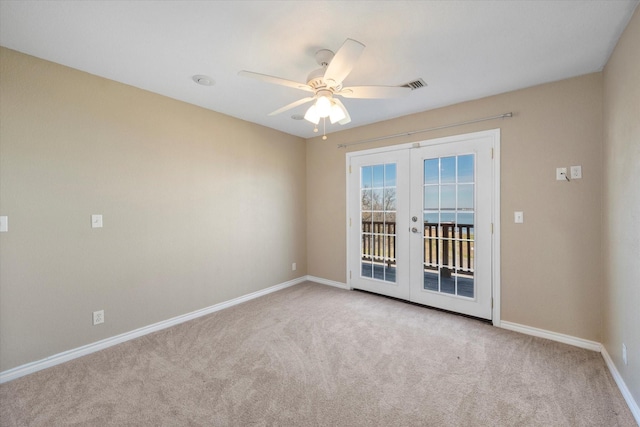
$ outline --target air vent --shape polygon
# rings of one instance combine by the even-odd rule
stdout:
[[[422,78],[418,79],[410,82],[403,85],[401,86],[404,87],[408,87],[412,90],[421,89],[419,88],[426,87],[427,85]]]

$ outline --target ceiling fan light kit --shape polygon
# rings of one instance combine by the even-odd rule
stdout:
[[[328,117],[331,111],[332,104],[330,100],[331,92],[327,90],[323,90],[318,92],[316,101],[315,105],[317,113],[319,117],[324,118]]]
[[[239,75],[310,92],[314,95],[293,102],[270,113],[269,115],[275,115],[309,102],[316,101],[306,111],[304,119],[317,126],[320,120],[328,117],[332,125],[338,123],[343,125],[348,123],[352,120],[344,104],[336,97],[368,99],[383,98],[393,98],[407,95],[412,90],[406,86],[363,86],[343,87],[343,81],[349,74],[365,48],[363,44],[352,39],[347,39],[335,54],[327,49],[322,49],[316,52],[315,59],[321,68],[314,70],[308,75],[306,84],[268,75],[247,71],[239,71]]]
[[[309,108],[304,116],[304,119],[316,125],[318,124],[321,118],[326,119],[328,116],[332,125],[337,122],[343,125],[351,121],[344,107],[341,103],[335,102],[338,100],[325,100],[327,98],[321,98],[323,101],[319,100]],[[329,104],[325,103],[329,102]]]
[[[341,107],[335,103],[333,103],[331,107],[330,115],[329,115],[331,124],[335,124],[336,122],[340,122],[347,117],[345,113]]]
[[[304,117],[304,119],[316,125],[320,122],[320,117],[317,111],[317,107],[314,103],[307,111]]]

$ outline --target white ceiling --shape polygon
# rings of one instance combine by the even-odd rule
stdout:
[[[495,94],[602,70],[639,0],[519,1],[75,1],[0,1],[0,44],[15,50],[305,138],[315,136],[312,123],[290,118],[294,114],[303,114],[308,104],[273,117],[266,114],[309,94],[296,89],[269,84],[236,75],[240,70],[249,70],[305,83],[308,73],[318,67],[313,56],[320,47],[336,51],[348,37],[359,41],[367,46],[344,85],[401,85],[421,77],[429,86],[411,92],[407,98],[388,100],[342,99],[352,118],[350,125],[326,125],[328,133]],[[196,85],[191,78],[198,73],[211,76],[217,84],[209,87]]]

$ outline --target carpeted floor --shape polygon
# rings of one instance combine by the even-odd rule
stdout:
[[[360,292],[351,292],[312,283],[305,283],[0,385],[1,426],[48,426],[71,425],[106,426],[636,426],[634,420],[599,353],[499,329],[474,320]]]

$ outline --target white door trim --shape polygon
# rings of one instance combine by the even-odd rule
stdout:
[[[494,164],[492,180],[493,201],[492,208],[493,237],[492,242],[492,298],[493,302],[492,315],[492,324],[499,327],[501,323],[501,306],[500,302],[501,286],[501,261],[500,244],[501,240],[500,227],[500,128],[432,139],[415,142],[350,152],[345,154],[346,166],[346,219],[347,255],[346,259],[347,273],[346,282],[349,289],[353,289],[349,275],[349,256],[351,249],[349,235],[349,206],[350,194],[348,177],[352,158],[357,156],[423,147],[440,144],[444,144],[472,138],[486,137],[492,137],[494,142]]]

